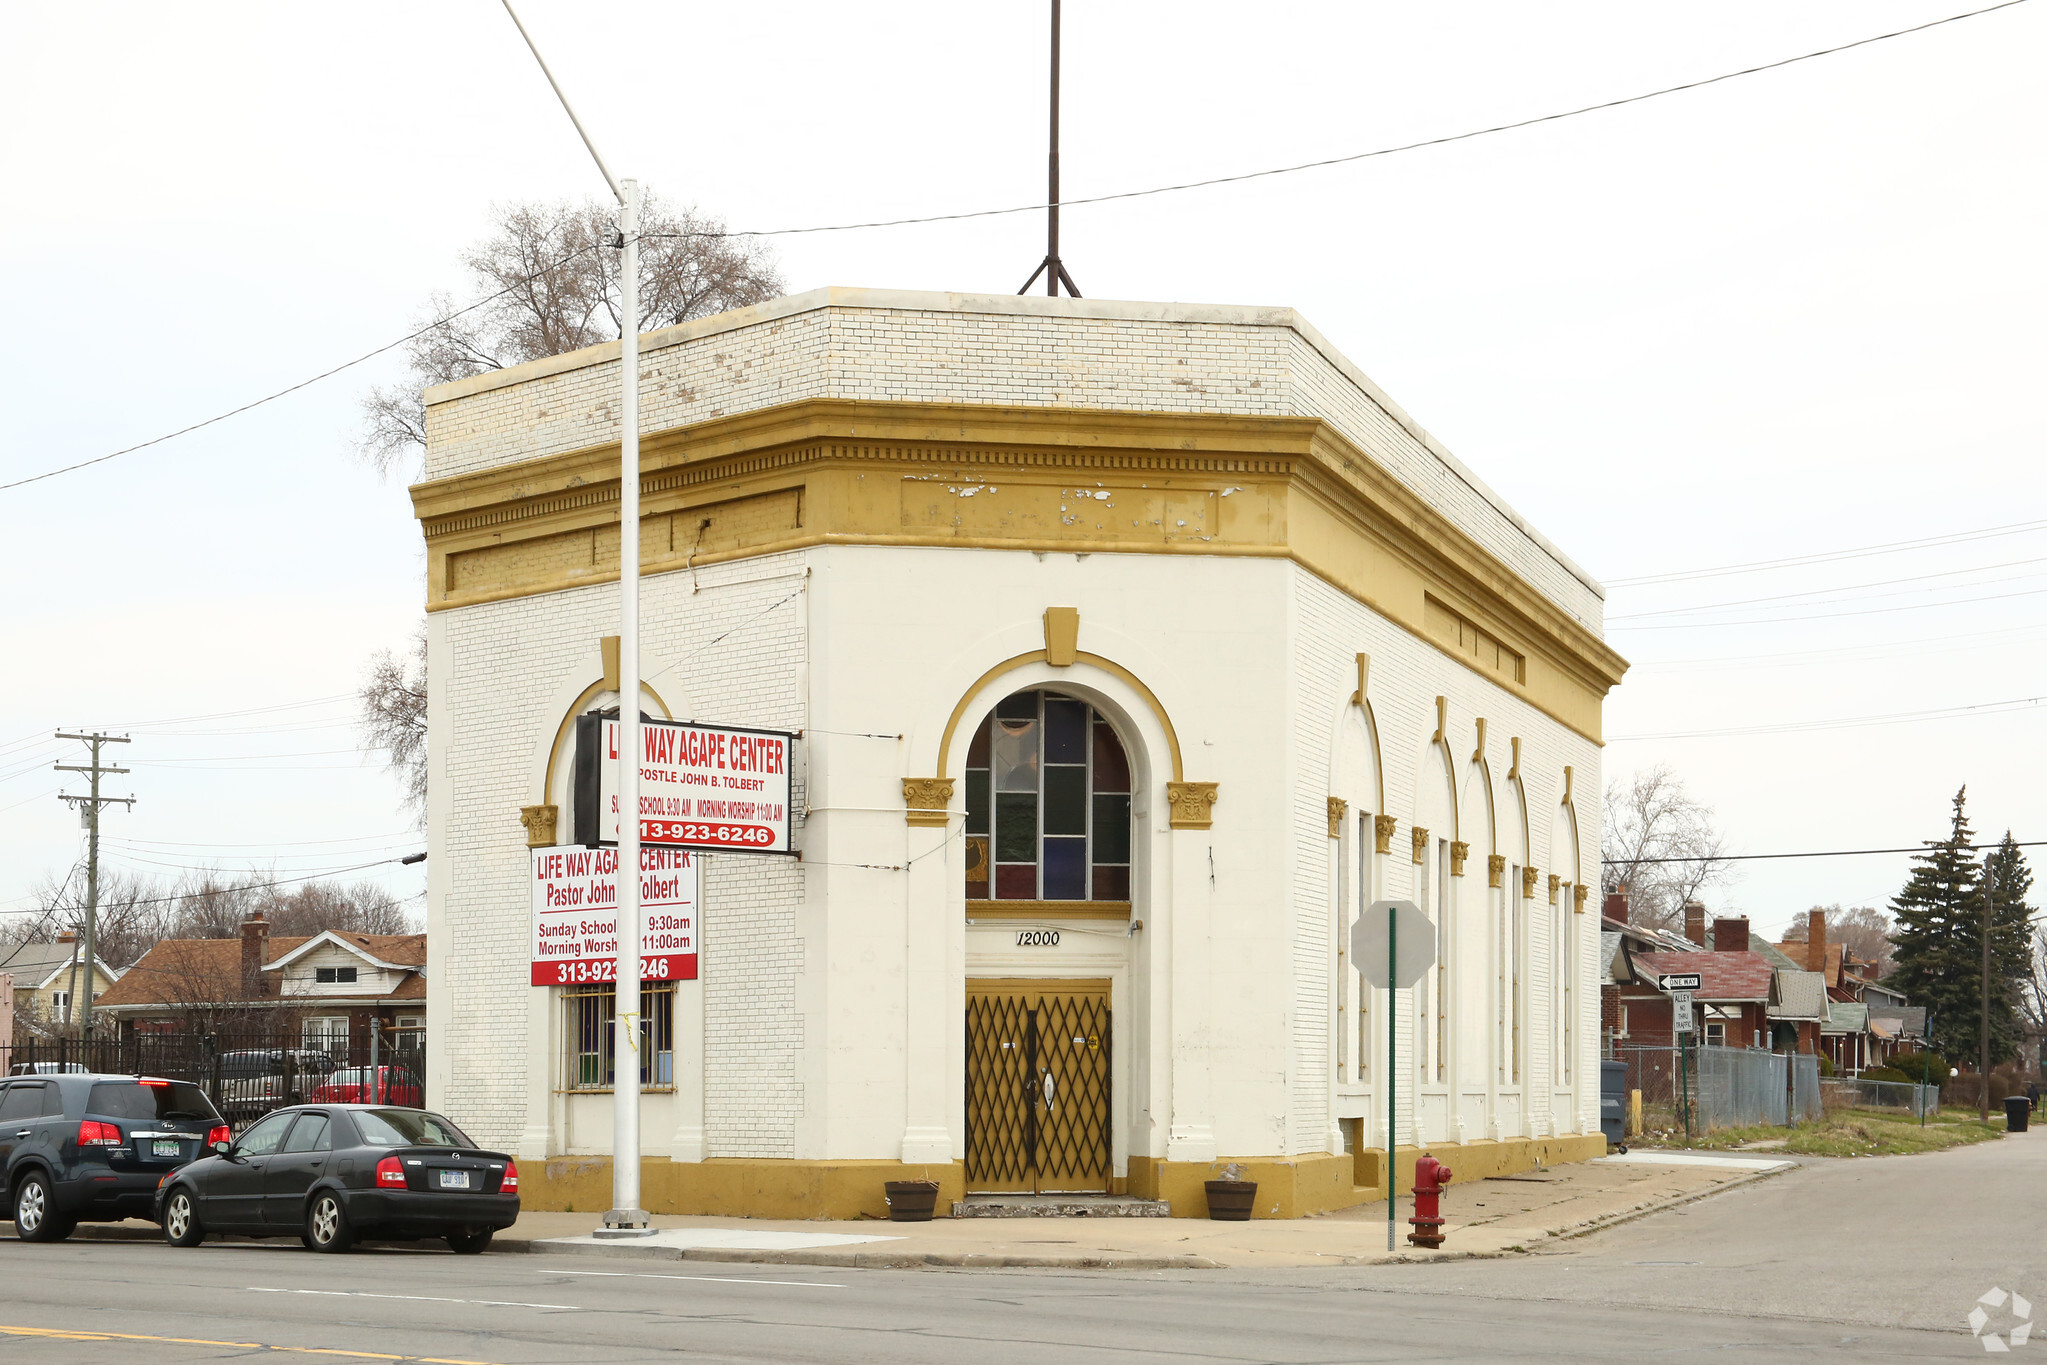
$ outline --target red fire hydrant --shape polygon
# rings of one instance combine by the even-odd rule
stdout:
[[[1416,1163],[1415,1214],[1409,1221],[1415,1230],[1407,1236],[1411,1244],[1422,1247],[1439,1248],[1445,1240],[1441,1232],[1445,1220],[1440,1215],[1438,1198],[1452,1178],[1451,1170],[1431,1156],[1423,1154]]]

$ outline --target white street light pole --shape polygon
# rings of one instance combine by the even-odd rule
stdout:
[[[614,1128],[613,1153],[613,1206],[605,1215],[597,1236],[651,1236],[650,1215],[641,1205],[639,1104],[641,1080],[640,959],[641,930],[639,788],[640,727],[638,613],[640,565],[640,479],[638,393],[638,245],[641,193],[638,181],[615,179],[509,0],[501,1],[620,204],[621,270],[621,467],[620,514],[619,777],[618,904],[613,1061]]]

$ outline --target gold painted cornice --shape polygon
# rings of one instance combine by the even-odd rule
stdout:
[[[1464,665],[1595,741],[1602,698],[1627,669],[1617,652],[1321,418],[828,399],[810,399],[649,434],[642,438],[642,567],[650,575],[831,543],[1290,558]],[[428,547],[429,612],[617,580],[617,445],[609,444],[417,484],[410,490]],[[1483,667],[1428,624],[1429,597],[1526,659],[1524,679]],[[1069,495],[1080,486],[1113,494],[1099,505]],[[998,496],[959,497],[962,484],[985,485]]]

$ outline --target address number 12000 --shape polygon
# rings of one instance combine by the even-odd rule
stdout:
[[[775,841],[775,832],[767,826],[744,824],[643,820],[641,824],[641,838],[645,843],[710,844],[739,847],[772,845]]]

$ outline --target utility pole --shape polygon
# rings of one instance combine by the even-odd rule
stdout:
[[[617,935],[613,1048],[613,1204],[595,1235],[603,1237],[652,1236],[651,1216],[641,1205],[640,1136],[641,835],[639,790],[641,760],[639,630],[641,484],[638,399],[638,253],[641,188],[637,180],[614,177],[509,1],[501,0],[620,206],[619,231],[611,245],[621,249],[621,413],[619,722],[618,799],[619,803]]]
[[[1064,267],[1059,248],[1059,207],[1060,193],[1059,170],[1061,37],[1061,0],[1051,0],[1050,55],[1047,254],[1039,267],[1018,291],[1019,295],[1026,293],[1041,275],[1045,276],[1048,296],[1057,297],[1063,282],[1070,297],[1080,298],[1081,294]]]
[[[1990,974],[1990,941],[1996,872],[1994,851],[1986,858],[1981,937],[1981,964],[1979,1042],[1979,1120],[1987,1122],[1989,1115],[1988,1099],[1990,1066],[1989,1022]]]
[[[96,965],[96,917],[98,886],[99,812],[103,806],[120,803],[132,808],[135,798],[102,796],[100,786],[102,776],[130,773],[126,768],[104,766],[100,756],[104,744],[131,742],[128,736],[58,732],[55,737],[83,742],[91,748],[90,766],[56,764],[55,770],[89,775],[90,795],[82,796],[62,795],[60,799],[77,805],[88,833],[87,888],[82,949],[85,966],[86,984],[82,997],[78,991],[76,959],[71,974],[70,987],[74,1018],[79,1018],[81,1039],[90,1038],[92,1025],[92,990]]]

